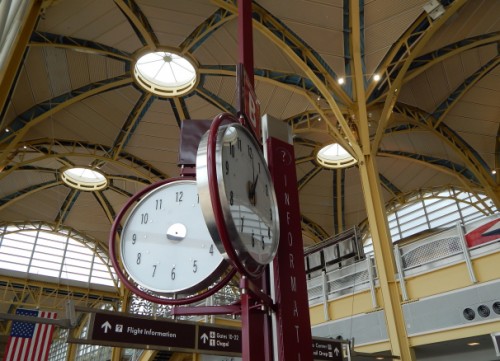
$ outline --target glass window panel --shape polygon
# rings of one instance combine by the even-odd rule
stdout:
[[[35,253],[41,253],[55,256],[62,257],[64,253],[64,249],[59,248],[59,249],[51,247],[42,246],[37,244],[37,245],[35,248]]]
[[[65,264],[64,266],[63,264],[62,271],[64,273],[70,273],[87,274],[87,276],[90,272],[91,271],[87,268],[82,267],[78,267],[70,265]]]
[[[59,277],[59,271],[55,270],[48,269],[40,267],[30,267],[30,268],[29,272],[32,274],[54,277]]]
[[[91,275],[95,277],[106,278],[110,279],[110,273],[108,272],[99,271],[93,270]]]
[[[33,243],[34,242],[33,237],[32,235],[28,235],[20,233],[10,233],[7,237],[14,240],[21,242],[29,243]]]
[[[417,233],[428,229],[428,228],[427,224],[422,224],[415,227],[402,232],[402,238],[408,237]]]
[[[56,249],[64,249],[65,247],[66,242],[60,242],[49,239],[45,239],[40,237],[37,240],[37,246],[41,246],[50,247]]]
[[[79,244],[75,244],[71,243],[67,246],[68,251],[74,252],[76,253],[80,253],[84,254],[89,252],[88,248]]]
[[[94,270],[98,270],[102,271],[109,272],[109,267],[104,264],[97,261],[101,261],[97,258],[96,257],[96,262],[94,262],[93,266]]]
[[[86,268],[90,268],[92,263],[85,260],[81,260],[69,258],[65,258],[64,263],[65,265],[78,266],[76,267]]]
[[[71,251],[67,251],[66,254],[66,258],[69,258],[83,260],[91,263],[93,256],[92,254],[75,252]]]
[[[6,269],[14,271],[26,272],[28,271],[28,267],[27,264],[18,264],[0,260],[0,268]]]
[[[0,253],[0,260],[7,261],[7,262],[23,264],[28,264],[30,259],[29,257],[25,257],[19,256],[15,253],[12,254]]]
[[[91,277],[91,283],[93,284],[97,284],[109,286],[114,286],[114,284],[112,280],[108,278],[108,279],[103,278]]]
[[[4,247],[13,247],[18,249],[29,250],[31,251],[33,248],[33,244],[31,243],[21,242],[8,238],[5,237],[2,241],[0,249]]]
[[[79,281],[87,283],[89,279],[88,275],[84,275],[75,273],[71,273],[67,272],[69,273],[61,273],[65,275],[66,275],[67,278],[72,280]]]
[[[31,258],[32,252],[31,250],[17,249],[19,248],[11,247],[6,247],[2,246],[1,248],[0,246],[0,253],[3,254],[9,255],[22,257]]]
[[[31,272],[33,267],[40,267],[48,269],[54,269],[59,270],[60,268],[60,264],[54,263],[54,262],[37,259],[34,258],[33,260],[32,258],[30,272]]]

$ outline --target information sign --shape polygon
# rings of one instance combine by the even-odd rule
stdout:
[[[343,361],[342,345],[340,342],[326,339],[313,338],[312,346],[313,354],[313,360]]]
[[[134,317],[129,315],[125,316],[109,313],[95,313],[93,316],[93,325],[91,330],[90,339],[98,341],[107,341],[129,345],[142,345],[168,347],[180,349],[194,349],[196,345],[195,343],[196,325],[191,323],[185,323]]]
[[[199,350],[216,351],[222,351],[224,354],[229,352],[234,353],[241,353],[242,348],[241,343],[241,329],[229,329],[218,327],[199,325],[199,333],[198,348]]]

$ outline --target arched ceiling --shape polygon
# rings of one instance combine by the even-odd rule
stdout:
[[[305,241],[311,244],[366,220],[362,183],[356,166],[340,171],[324,170],[314,159],[322,145],[337,141],[358,158],[369,152],[376,157],[384,202],[391,202],[417,190],[454,186],[488,195],[499,208],[498,178],[490,173],[499,166],[500,83],[499,52],[500,30],[500,2],[496,0],[441,0],[446,12],[434,20],[422,9],[428,0],[260,0],[253,3],[254,53],[256,92],[261,104],[261,111],[293,125],[299,191]],[[36,220],[69,227],[106,243],[112,220],[129,197],[147,184],[180,174],[177,164],[181,123],[186,119],[211,119],[221,111],[236,112],[235,66],[238,55],[236,1],[228,0],[63,0],[34,2],[31,14],[32,31],[21,33],[10,64],[2,64],[0,136],[0,222]],[[145,50],[168,49],[191,56],[198,68],[199,80],[194,90],[182,96],[163,98],[147,92],[136,84],[132,74],[135,58]],[[73,165],[98,168],[111,182],[105,190],[93,192],[70,189],[60,178],[61,171]],[[383,77],[378,82],[373,79],[375,72]],[[340,77],[347,79],[344,85],[337,84]],[[6,75],[5,69],[18,71]]]

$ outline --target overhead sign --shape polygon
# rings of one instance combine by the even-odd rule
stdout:
[[[313,350],[313,360],[319,360],[340,361],[344,360],[343,355],[342,347],[342,343],[340,342],[327,339],[323,339],[313,338],[312,348]]]
[[[198,350],[217,351],[221,351],[224,353],[230,352],[235,353],[241,353],[242,349],[241,342],[241,330],[237,329],[222,328],[218,327],[199,325],[199,331]]]
[[[158,346],[162,348],[191,349],[196,349],[196,343],[195,337],[196,333],[196,324],[150,319],[142,317],[124,316],[111,313],[93,313],[91,333],[89,334],[91,340],[102,341],[107,341],[115,343],[122,343],[125,345],[142,345],[146,348],[154,348]]]
[[[242,334],[240,328],[170,320],[158,319],[142,316],[129,315],[113,312],[96,312],[91,314],[90,332],[87,339],[80,339],[68,338],[68,342],[72,343],[93,344],[118,347],[122,347],[180,351],[204,354],[213,354],[223,356],[232,356],[227,360],[237,361],[242,352]],[[344,360],[341,342],[324,338],[312,338],[312,351],[314,360],[340,361]]]

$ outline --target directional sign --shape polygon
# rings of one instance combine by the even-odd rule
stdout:
[[[313,338],[313,342],[312,346],[313,350],[313,359],[316,360],[340,361],[344,360],[343,355],[341,342],[335,341],[329,339],[325,339]]]
[[[234,353],[241,353],[242,348],[241,343],[241,330],[239,329],[225,328],[199,325],[199,335],[198,348],[199,350],[216,351],[221,351],[225,354],[229,352]]]
[[[115,343],[122,343],[126,345],[130,344],[147,346],[153,348],[156,346],[180,349],[194,349],[196,345],[195,343],[196,325],[191,323],[186,323],[148,319],[141,317],[124,316],[110,313],[95,313],[93,319],[93,324],[90,336],[92,340],[99,341],[107,341]]]

